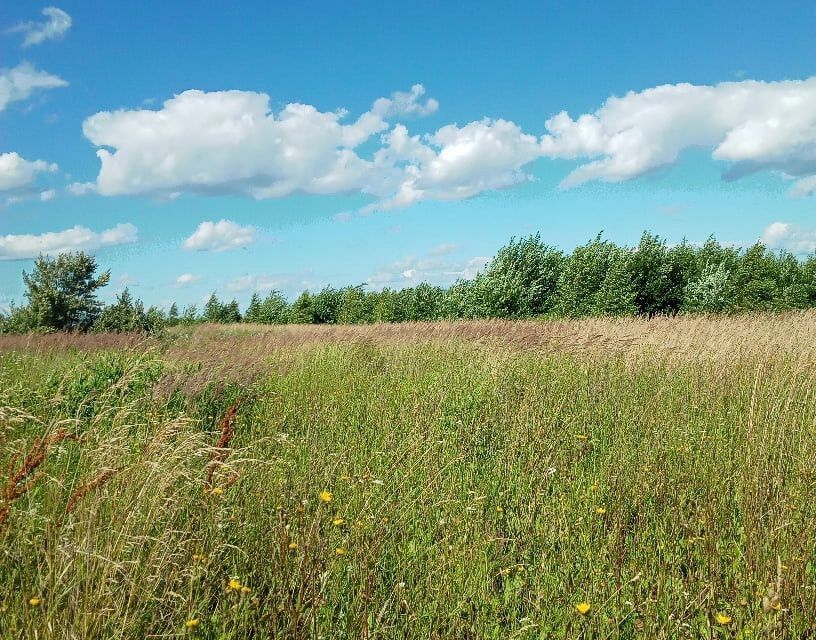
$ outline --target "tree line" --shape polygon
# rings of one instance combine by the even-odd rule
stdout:
[[[447,289],[426,283],[402,289],[367,290],[365,284],[336,288],[328,286],[315,293],[304,291],[291,303],[277,290],[263,297],[256,293],[243,311],[236,300],[220,301],[214,292],[200,310],[195,304],[180,309],[174,302],[167,311],[154,306],[147,308],[125,288],[112,304],[102,305],[95,292],[110,281],[109,271],[97,275],[98,266],[94,257],[81,252],[38,257],[31,273],[23,272],[27,303],[0,315],[0,333],[58,330],[112,332],[133,331],[153,333],[169,326],[200,323],[353,324],[454,319],[674,315],[680,313],[734,313],[754,311],[780,311],[816,307],[816,253],[801,259],[786,251],[775,252],[760,243],[744,249],[721,245],[713,236],[700,246],[685,242],[672,246],[658,236],[645,231],[637,247],[624,247],[598,236],[568,254],[543,242],[538,234],[509,241],[474,279],[460,279]]]

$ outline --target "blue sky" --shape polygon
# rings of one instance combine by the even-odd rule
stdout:
[[[758,240],[800,253],[816,249],[813,193],[816,189],[816,10],[812,2],[544,3],[434,3],[242,2],[239,9],[227,2],[60,2],[54,6],[25,1],[0,6],[0,307],[22,296],[21,270],[30,269],[35,253],[80,248],[93,251],[113,275],[106,299],[126,285],[148,304],[198,303],[211,292],[245,303],[254,290],[282,289],[290,297],[305,288],[350,284],[399,287],[425,280],[442,284],[471,275],[509,238],[539,231],[545,241],[568,250],[602,231],[612,240],[633,245],[646,228],[672,241],[717,238],[742,245]]]

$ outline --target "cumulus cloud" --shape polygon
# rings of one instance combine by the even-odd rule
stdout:
[[[15,152],[0,153],[0,192],[10,192],[19,191],[29,188],[34,184],[39,173],[50,172],[57,172],[58,165],[40,160],[28,161]]]
[[[40,22],[34,21],[23,22],[9,29],[9,32],[24,33],[23,47],[27,47],[40,44],[48,40],[60,38],[69,30],[72,24],[72,19],[70,15],[63,10],[56,7],[48,7],[41,11],[46,20]]]
[[[770,248],[787,250],[795,254],[804,254],[816,251],[816,230],[806,229],[789,223],[781,222],[772,222],[763,232],[760,241]]]
[[[43,191],[39,193],[40,200],[44,202],[49,201],[55,199],[57,194],[56,190],[52,189],[48,189]]]
[[[27,99],[34,93],[38,91],[68,86],[67,82],[59,77],[37,69],[29,63],[24,62],[11,69],[0,69],[0,111],[4,110],[10,103]]]
[[[201,277],[200,275],[188,273],[185,273],[178,276],[175,281],[177,286],[182,287],[190,285],[200,281]]]
[[[800,81],[762,82],[746,80],[709,86],[685,84],[665,85],[610,98],[596,111],[573,118],[563,111],[545,121],[544,135],[525,132],[512,120],[484,118],[463,125],[449,124],[425,135],[414,135],[397,117],[428,114],[439,108],[435,99],[424,100],[423,85],[376,100],[370,110],[349,122],[345,111],[325,112],[307,104],[290,104],[273,114],[267,94],[242,91],[184,91],[155,110],[143,109],[98,113],[84,121],[84,134],[97,147],[101,165],[96,185],[102,195],[148,194],[169,196],[185,192],[247,195],[258,199],[283,197],[295,193],[327,194],[362,193],[374,199],[362,212],[407,206],[425,200],[457,200],[516,185],[531,179],[526,167],[538,158],[565,158],[583,162],[561,182],[565,188],[596,180],[613,182],[631,179],[675,162],[686,148],[710,148],[713,158],[727,163],[724,179],[735,179],[760,170],[775,169],[795,181],[791,192],[802,196],[816,191],[816,77]]]
[[[563,186],[569,187],[593,180],[616,182],[641,176],[660,167],[674,163],[684,150],[694,147],[712,149],[712,158],[730,162],[725,179],[735,179],[763,169],[776,169],[798,179],[792,191],[801,195],[813,192],[816,186],[816,77],[800,81],[761,82],[757,81],[726,82],[712,86],[686,84],[664,85],[608,99],[599,110],[573,119],[563,111],[545,122],[548,133],[541,140],[542,151],[546,156],[590,160],[576,169],[563,180]]]
[[[138,240],[137,228],[129,223],[123,223],[104,231],[97,233],[85,227],[77,225],[72,228],[57,232],[48,232],[37,235],[25,234],[0,236],[0,260],[20,260],[33,258],[41,254],[51,255],[76,250],[93,251],[103,247],[132,243]]]
[[[206,221],[201,223],[193,234],[184,241],[182,245],[183,249],[193,251],[200,251],[223,252],[247,246],[255,242],[255,228],[251,226],[242,226],[232,221],[223,219],[217,222]]]

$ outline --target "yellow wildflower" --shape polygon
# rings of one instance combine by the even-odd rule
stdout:
[[[247,594],[251,592],[251,588],[245,585],[241,586],[240,590],[242,594]]]
[[[219,496],[223,494],[223,488],[219,487],[215,487],[210,491],[211,495]]]
[[[606,513],[606,509],[603,507],[597,507],[595,510],[596,514],[600,515],[604,515]]]
[[[504,511],[503,507],[499,506],[496,507],[496,512],[501,513],[505,512]]]
[[[190,618],[192,619],[188,619],[185,623],[185,627],[188,629],[194,629],[198,627],[200,622],[199,618]]]
[[[39,606],[41,604],[42,600],[41,598],[37,597],[31,597],[28,601],[29,605],[33,607]]]
[[[231,578],[229,581],[228,585],[229,589],[236,591],[240,590],[242,585],[241,584],[239,580],[235,578]]]
[[[298,547],[298,543],[293,541],[289,543],[288,548],[291,550],[296,550]]]
[[[588,614],[591,609],[591,605],[587,602],[582,602],[577,604],[575,608],[579,614],[584,615]]]
[[[330,492],[325,490],[321,492],[320,491],[319,498],[322,502],[327,503],[331,502],[333,498],[333,494]]]
[[[344,556],[346,553],[345,549],[341,547],[337,547],[339,548],[336,548],[335,552],[337,556]]]
[[[340,526],[344,524],[345,520],[341,517],[338,516],[333,519],[332,524],[335,526]]]
[[[728,615],[724,613],[720,612],[715,615],[715,619],[718,624],[723,625],[727,625],[732,622],[732,618]]]
[[[580,441],[584,441],[588,440],[588,436],[584,434],[576,434],[576,438]]]

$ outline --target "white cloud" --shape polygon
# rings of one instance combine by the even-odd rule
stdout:
[[[564,111],[545,121],[546,135],[528,134],[510,120],[485,118],[462,125],[448,124],[427,135],[412,135],[404,124],[391,124],[395,117],[426,114],[438,109],[435,99],[421,100],[425,89],[420,85],[375,101],[371,109],[346,125],[346,111],[323,112],[307,104],[291,104],[272,114],[267,94],[239,91],[209,92],[189,90],[165,102],[159,110],[140,109],[98,113],[84,121],[84,135],[97,146],[101,167],[96,183],[102,195],[143,194],[169,196],[186,192],[247,195],[258,199],[283,197],[293,193],[332,194],[352,192],[375,198],[362,212],[404,207],[424,200],[461,200],[528,181],[527,165],[542,157],[584,160],[561,184],[568,188],[594,179],[613,182],[632,179],[674,162],[686,148],[710,148],[713,158],[728,163],[725,179],[734,179],[759,170],[774,169],[795,180],[791,193],[803,195],[816,191],[816,77],[801,81],[761,82],[746,80],[709,86],[685,84],[665,85],[608,99],[599,110],[573,119]]]
[[[36,91],[68,86],[67,82],[56,76],[36,69],[31,63],[24,62],[13,68],[9,69],[0,69],[0,111],[2,111],[12,102],[24,100],[31,96]]]
[[[234,279],[228,283],[227,288],[230,292],[245,292],[249,291],[260,292],[268,292],[281,286],[284,282],[272,276],[260,275],[245,275]]]
[[[390,98],[380,98],[375,101],[371,111],[385,120],[401,116],[424,116],[432,114],[438,110],[439,104],[437,100],[430,98],[423,104],[418,100],[426,93],[423,84],[414,84],[409,92],[393,92]]]
[[[49,201],[55,199],[57,194],[56,190],[52,189],[48,189],[40,192],[40,200],[44,202]]]
[[[78,182],[75,182],[68,185],[67,189],[70,194],[76,196],[83,196],[92,193],[96,193],[96,184],[93,182],[86,182],[82,183]]]
[[[185,273],[178,276],[175,281],[177,286],[182,287],[201,281],[201,276],[196,274]]]
[[[683,150],[696,147],[712,149],[713,158],[731,163],[725,175],[726,179],[734,179],[764,169],[776,169],[800,179],[794,186],[793,192],[800,194],[812,193],[816,187],[816,80],[816,76],[802,81],[761,82],[757,81],[726,82],[712,86],[686,84],[664,85],[608,99],[599,110],[573,119],[564,111],[546,121],[548,133],[540,141],[544,154],[551,157],[591,159],[567,176],[562,184],[565,188],[593,180],[614,182],[630,179],[675,162]]]
[[[167,194],[175,192],[234,193],[260,198],[282,197],[296,192],[313,193],[333,193],[364,190],[374,168],[372,163],[362,159],[352,150],[388,125],[370,111],[351,124],[341,124],[342,113],[319,111],[310,105],[290,104],[277,114],[270,113],[268,95],[259,93],[234,91],[208,93],[192,90],[166,101],[160,111],[142,110],[98,113],[84,121],[83,132],[94,144],[103,148],[97,152],[102,164],[97,181],[99,192],[104,195],[145,194]]]
[[[472,279],[490,262],[491,258],[485,257],[475,257],[462,261],[449,262],[440,258],[440,254],[434,255],[433,248],[424,258],[418,258],[414,255],[408,255],[369,277],[366,284],[373,288],[392,287],[397,289],[415,285],[421,282],[427,282],[444,286],[449,285],[461,278]],[[457,245],[439,245],[446,248]]]
[[[183,242],[182,247],[186,250],[220,252],[236,249],[250,245],[255,241],[255,229],[251,226],[243,226],[231,221],[223,219],[216,223],[209,221],[202,222],[193,234]]]
[[[97,233],[87,228],[78,225],[66,230],[57,232],[48,232],[37,235],[25,234],[0,236],[0,260],[20,260],[33,258],[41,254],[48,254],[52,255],[68,251],[93,251],[103,247],[136,242],[138,238],[137,228],[129,223],[124,223],[107,230]]]
[[[795,254],[801,254],[810,253],[816,250],[816,230],[805,229],[789,223],[779,222],[774,222],[765,228],[760,239],[761,242],[770,248],[787,250]]]
[[[64,35],[70,28],[72,24],[72,20],[70,15],[61,9],[54,7],[46,7],[42,12],[46,19],[45,21],[39,22],[32,21],[21,23],[9,29],[9,32],[17,32],[25,34],[23,46],[27,47],[40,44],[48,40],[56,39]]]
[[[46,162],[42,160],[27,161],[15,152],[0,153],[0,192],[15,192],[25,190],[33,186],[39,173],[56,172],[59,167],[55,164]]]

